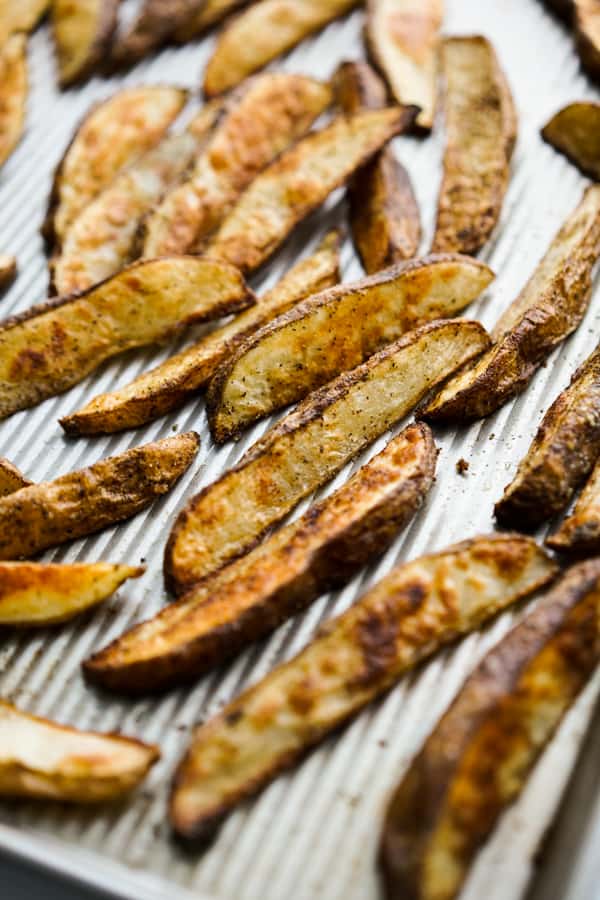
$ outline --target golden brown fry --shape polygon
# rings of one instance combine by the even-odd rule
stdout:
[[[432,246],[434,252],[459,252],[475,254],[487,241],[499,218],[510,175],[510,160],[516,137],[517,120],[510,90],[491,43],[483,36],[450,38],[442,43],[442,61],[446,84],[445,100],[446,142],[443,178],[439,196],[436,228]]]
[[[33,31],[46,13],[52,0],[3,0],[0,16],[0,46],[2,46],[11,35],[18,32],[29,33]]]
[[[144,0],[136,17],[124,35],[118,39],[112,53],[112,59],[118,66],[134,64],[155,49],[159,48],[168,40],[178,27],[184,24],[204,6],[204,0]]]
[[[596,181],[600,181],[600,102],[577,102],[568,105],[555,114],[543,128],[541,133],[544,140],[565,156],[585,174]]]
[[[331,102],[331,91],[328,85],[307,77],[282,73],[266,73],[249,81],[225,103],[223,113],[203,151],[199,156],[188,176],[168,193],[144,222],[141,239],[142,255],[148,257],[190,252],[202,246],[206,239],[221,223],[247,185],[284,150],[307,132],[313,123]]]
[[[600,661],[600,560],[571,568],[537,608],[488,653],[472,674],[412,764],[389,804],[382,837],[381,856],[388,898],[409,897],[424,900],[455,900],[479,849],[496,824],[502,812],[518,798],[535,763]]]
[[[168,586],[178,593],[252,548],[270,528],[280,522],[301,499],[331,479],[346,463],[410,411],[433,386],[489,345],[487,333],[478,323],[465,320],[449,321],[441,320],[415,330],[370,358],[367,362],[315,392],[272,428],[248,450],[239,463],[191,500],[176,520],[165,553],[165,575]]]
[[[135,567],[105,563],[81,564],[46,564],[23,562],[0,562],[0,625],[43,626],[64,622],[99,604],[115,592],[127,579],[140,577],[145,571],[144,567]]]
[[[251,183],[208,246],[208,254],[231,261],[243,271],[251,271],[257,268],[276,251],[297,224],[323,203],[332,191],[341,186],[364,164],[394,136],[409,127],[415,113],[414,107],[387,109],[363,112],[351,117],[339,116],[330,125],[308,136],[283,154]]]
[[[12,462],[4,457],[0,457],[0,497],[5,496],[34,483],[26,478]]]
[[[170,810],[172,824],[179,836],[190,840],[208,837],[235,806],[259,791],[283,771],[292,767],[308,750],[396,683],[403,675],[446,644],[471,631],[496,614],[549,581],[557,571],[555,565],[532,540],[518,535],[492,535],[471,540],[399,566],[370,590],[344,614],[328,624],[300,654],[241,695],[205,725],[197,728],[186,756],[176,773]]]
[[[207,411],[211,432],[217,444],[236,437],[253,422],[300,399],[341,373],[357,366],[377,350],[425,322],[452,316],[464,308],[488,286],[494,276],[488,267],[468,257],[446,254],[398,264],[353,284],[339,285],[307,299],[248,337],[218,368],[208,388]]]
[[[0,291],[11,283],[17,275],[17,262],[15,257],[11,255],[0,254]]]
[[[118,798],[130,792],[141,782],[160,755],[158,747],[118,735],[81,731],[26,714],[8,703],[0,702],[0,795],[30,797],[85,804],[103,802]]]
[[[46,549],[96,532],[133,516],[147,507],[158,497],[168,492],[191,464],[199,448],[199,438],[193,431],[142,446],[103,460],[88,468],[67,474],[53,481],[31,485],[0,499],[0,560],[28,558]]]
[[[27,42],[24,34],[13,34],[0,48],[0,167],[4,164],[16,147],[22,136],[25,125],[26,105],[28,91]]]
[[[481,359],[454,377],[426,407],[421,416],[428,421],[468,421],[489,415],[514,396],[524,390],[535,372],[554,348],[578,327],[588,306],[591,293],[591,272],[600,252],[600,185],[587,188],[579,205],[566,221],[520,294],[499,319],[492,334],[495,344]]]
[[[390,442],[384,450],[333,494],[309,509],[303,517],[275,533],[262,544],[192,590],[179,601],[168,605],[154,618],[130,630],[84,663],[85,674],[95,683],[128,693],[142,693],[167,687],[193,679],[240,652],[246,645],[267,635],[287,619],[309,605],[321,594],[347,583],[363,566],[375,560],[413,517],[433,484],[437,452],[430,430],[413,424]]]
[[[576,556],[591,556],[600,552],[600,463],[597,463],[575,506],[573,513],[565,519],[556,532],[549,536],[546,540],[546,544],[555,550]]]
[[[249,0],[205,0],[200,9],[185,22],[177,28],[174,34],[174,40],[180,43],[186,43],[201,35],[211,27],[224,19],[231,13],[236,11],[242,7],[248,5]]]
[[[329,234],[314,254],[296,264],[274,287],[258,300],[257,304],[235,317],[232,321],[208,334],[197,343],[170,358],[150,371],[141,375],[124,388],[96,397],[80,410],[62,419],[60,424],[69,434],[87,434],[110,433],[145,424],[179,407],[207,384],[221,362],[235,350],[248,335],[307,296],[338,283],[340,277],[339,266],[339,234],[334,231]]]
[[[58,60],[59,83],[63,88],[69,86],[86,78],[103,63],[110,47],[117,23],[117,17],[120,0],[52,0],[52,20],[53,34]]]
[[[583,68],[596,81],[600,81],[600,6],[597,0],[574,0],[574,22],[577,48]]]

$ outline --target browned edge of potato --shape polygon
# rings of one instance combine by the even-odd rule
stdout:
[[[218,444],[236,436],[259,419],[302,398],[337,375],[358,365],[382,347],[396,340],[404,333],[432,320],[454,316],[480,294],[495,277],[489,267],[470,258],[453,255],[441,255],[400,263],[355,283],[338,285],[307,299],[273,320],[245,340],[217,369],[207,391],[207,414],[212,436]]]
[[[153,51],[159,48],[168,41],[178,27],[183,25],[205,5],[205,0],[144,0],[138,12],[125,34],[119,36],[112,49],[111,63],[117,67],[133,65]]]
[[[31,557],[44,550],[96,532],[133,516],[146,508],[160,496],[168,492],[191,465],[198,451],[200,440],[197,434],[189,432],[144,445],[105,459],[87,468],[66,474],[52,481],[27,486],[0,499],[0,559],[8,561]]]
[[[479,627],[483,622],[550,581],[557,567],[533,540],[519,535],[493,535],[476,538],[398,566],[339,617],[327,623],[301,653],[233,700],[216,716],[196,729],[185,757],[175,776],[169,814],[177,835],[188,840],[207,839],[235,806],[258,792],[281,772],[291,768],[316,744],[389,689],[409,671],[446,644]]]
[[[205,0],[200,9],[186,21],[177,27],[173,35],[173,40],[178,43],[185,43],[203,35],[209,29],[223,20],[234,12],[249,4],[249,0]]]
[[[482,418],[494,412],[511,398],[525,389],[533,375],[555,347],[579,326],[588,307],[591,295],[592,272],[600,252],[600,184],[586,190],[580,203],[561,228],[524,288],[498,321],[492,333],[494,346],[477,361],[449,381],[420,414],[425,420],[434,422],[462,422]]]
[[[546,544],[555,550],[575,557],[590,556],[600,553],[600,462],[597,463],[578,500],[572,513],[562,523],[557,530],[546,539]]]
[[[442,63],[445,81],[444,107],[445,113],[446,143],[432,252],[448,252],[477,253],[487,241],[499,219],[510,176],[510,160],[517,135],[517,119],[510,88],[492,45],[484,36],[446,38],[442,46]]]
[[[50,6],[51,0],[4,0],[0,17],[0,46],[2,46],[11,35],[20,32],[27,34],[32,33],[45,15]]]
[[[574,0],[543,0],[544,4],[565,22],[570,25],[572,23],[574,12]]]
[[[600,82],[600,7],[597,0],[574,0],[574,8],[575,12],[574,23],[577,49],[583,68],[594,81]]]
[[[51,8],[53,37],[57,56],[59,84],[64,88],[80,82],[102,67],[111,45],[116,28],[120,0],[53,0]]]
[[[402,418],[438,383],[489,345],[489,337],[479,323],[467,320],[440,320],[417,329],[373,356],[366,362],[313,393],[274,426],[246,452],[239,463],[189,501],[176,520],[166,548],[164,568],[167,586],[178,594],[255,546],[268,530],[282,520],[302,498],[327,482],[349,461]]]
[[[411,765],[392,798],[386,814],[381,843],[381,858],[388,898],[417,897],[421,900],[452,900],[457,896],[477,853],[505,809],[518,798],[533,767],[600,661],[600,559],[570,568],[534,610],[486,655],[470,677]]]
[[[19,33],[11,35],[0,48],[0,167],[4,164],[15,149],[21,138],[25,127],[26,105],[29,87],[27,56],[27,40],[24,34]]]
[[[96,397],[80,410],[63,418],[60,423],[67,433],[75,435],[109,433],[140,426],[178,408],[205,386],[221,362],[251,333],[307,296],[339,283],[340,233],[332,230],[313,254],[295,264],[270,291],[258,299],[256,305],[238,315],[230,322],[206,335],[198,342],[178,353],[148,372],[143,373],[125,387]]]
[[[427,426],[411,425],[388,443],[385,449],[334,493],[308,510],[302,518],[281,529],[253,550],[166,607],[152,619],[133,628],[84,662],[84,670],[90,681],[124,693],[145,693],[195,679],[215,666],[220,665],[306,607],[323,593],[345,585],[363,566],[373,562],[411,520],[424,501],[435,477],[437,449]]]
[[[0,290],[5,289],[15,278],[17,274],[17,261],[14,256],[7,254],[0,254]]]
[[[596,181],[600,181],[600,102],[585,101],[568,104],[556,113],[540,131],[544,140],[560,153],[567,157],[581,172]]]
[[[105,802],[120,798],[129,793],[143,780],[160,755],[158,747],[121,735],[81,731],[52,721],[27,714],[8,703],[0,701],[0,794],[4,796],[37,798],[63,802],[87,804]]]
[[[21,473],[19,469],[9,460],[0,456],[0,497],[5,496],[14,492],[33,483]]]

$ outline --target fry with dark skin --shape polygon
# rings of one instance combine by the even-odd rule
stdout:
[[[27,42],[24,34],[13,34],[0,48],[0,168],[13,152],[21,139],[25,125],[26,105],[28,90],[27,51]]]
[[[177,28],[173,36],[175,41],[179,43],[185,43],[200,36],[210,28],[220,22],[232,13],[249,4],[249,0],[205,0],[200,9],[185,22]]]
[[[124,36],[119,38],[112,51],[112,61],[118,66],[133,65],[166,42],[178,27],[182,25],[205,5],[203,0],[144,0],[139,12]]]
[[[576,39],[576,44],[582,66],[590,77],[596,82],[600,82],[600,7],[597,0],[574,0],[574,23]]]
[[[596,181],[600,181],[600,102],[576,102],[568,105],[555,114],[541,130],[541,134],[544,140],[565,156],[584,174]]]
[[[558,529],[546,539],[546,545],[555,550],[575,557],[592,556],[600,553],[600,463],[597,463],[576,504],[573,513],[565,519]]]
[[[0,254],[0,290],[2,290],[8,286],[14,279],[17,273],[17,262],[15,256],[4,254]]]
[[[23,475],[17,467],[8,459],[0,457],[0,498],[14,492],[33,483]]]
[[[52,27],[58,62],[59,84],[64,88],[82,81],[100,67],[110,47],[117,24],[117,17],[120,0],[52,0]]]

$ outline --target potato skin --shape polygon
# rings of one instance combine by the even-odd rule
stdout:
[[[125,35],[117,41],[112,51],[111,60],[116,67],[133,65],[154,50],[166,43],[177,28],[182,25],[204,5],[204,0],[144,0],[142,7]]]
[[[17,274],[17,262],[15,257],[11,255],[0,254],[0,291],[5,288],[13,281]]]
[[[0,48],[0,167],[4,164],[15,149],[21,138],[25,125],[26,102],[28,94],[27,44],[24,34],[13,34]]]
[[[5,496],[34,483],[26,478],[14,464],[6,458],[0,457],[0,497]]]
[[[574,22],[577,48],[582,66],[589,76],[596,82],[600,82],[600,9],[596,0],[574,0],[575,16]]]
[[[75,3],[70,0],[53,0],[51,9],[53,33],[58,58],[59,82],[61,88],[69,87],[84,80],[100,67],[110,47],[117,24],[117,17],[120,0],[79,0]]]
[[[557,112],[540,131],[544,140],[560,153],[567,157],[581,172],[596,181],[600,181],[600,102],[577,102],[568,105]]]
[[[600,552],[600,463],[597,462],[595,467],[576,504],[573,512],[563,522],[558,529],[545,540],[546,545],[559,552],[575,557],[593,556]]]
[[[209,29],[237,10],[249,4],[249,0],[206,0],[198,11],[176,29],[173,36],[174,41],[181,44],[186,43],[202,35]]]

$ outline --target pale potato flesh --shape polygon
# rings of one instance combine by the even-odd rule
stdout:
[[[53,35],[58,59],[59,81],[62,86],[70,85],[91,73],[102,61],[108,49],[117,24],[117,15],[120,0],[52,0],[52,15]]]
[[[0,457],[0,497],[8,495],[21,488],[33,484],[30,480],[26,478],[12,462],[6,458]]]
[[[26,104],[28,91],[27,52],[27,38],[22,34],[13,34],[0,48],[0,167],[4,164],[19,143],[25,126]]]
[[[0,46],[2,46],[11,35],[18,32],[28,33],[34,30],[50,6],[52,0],[3,0],[0,15]]]

